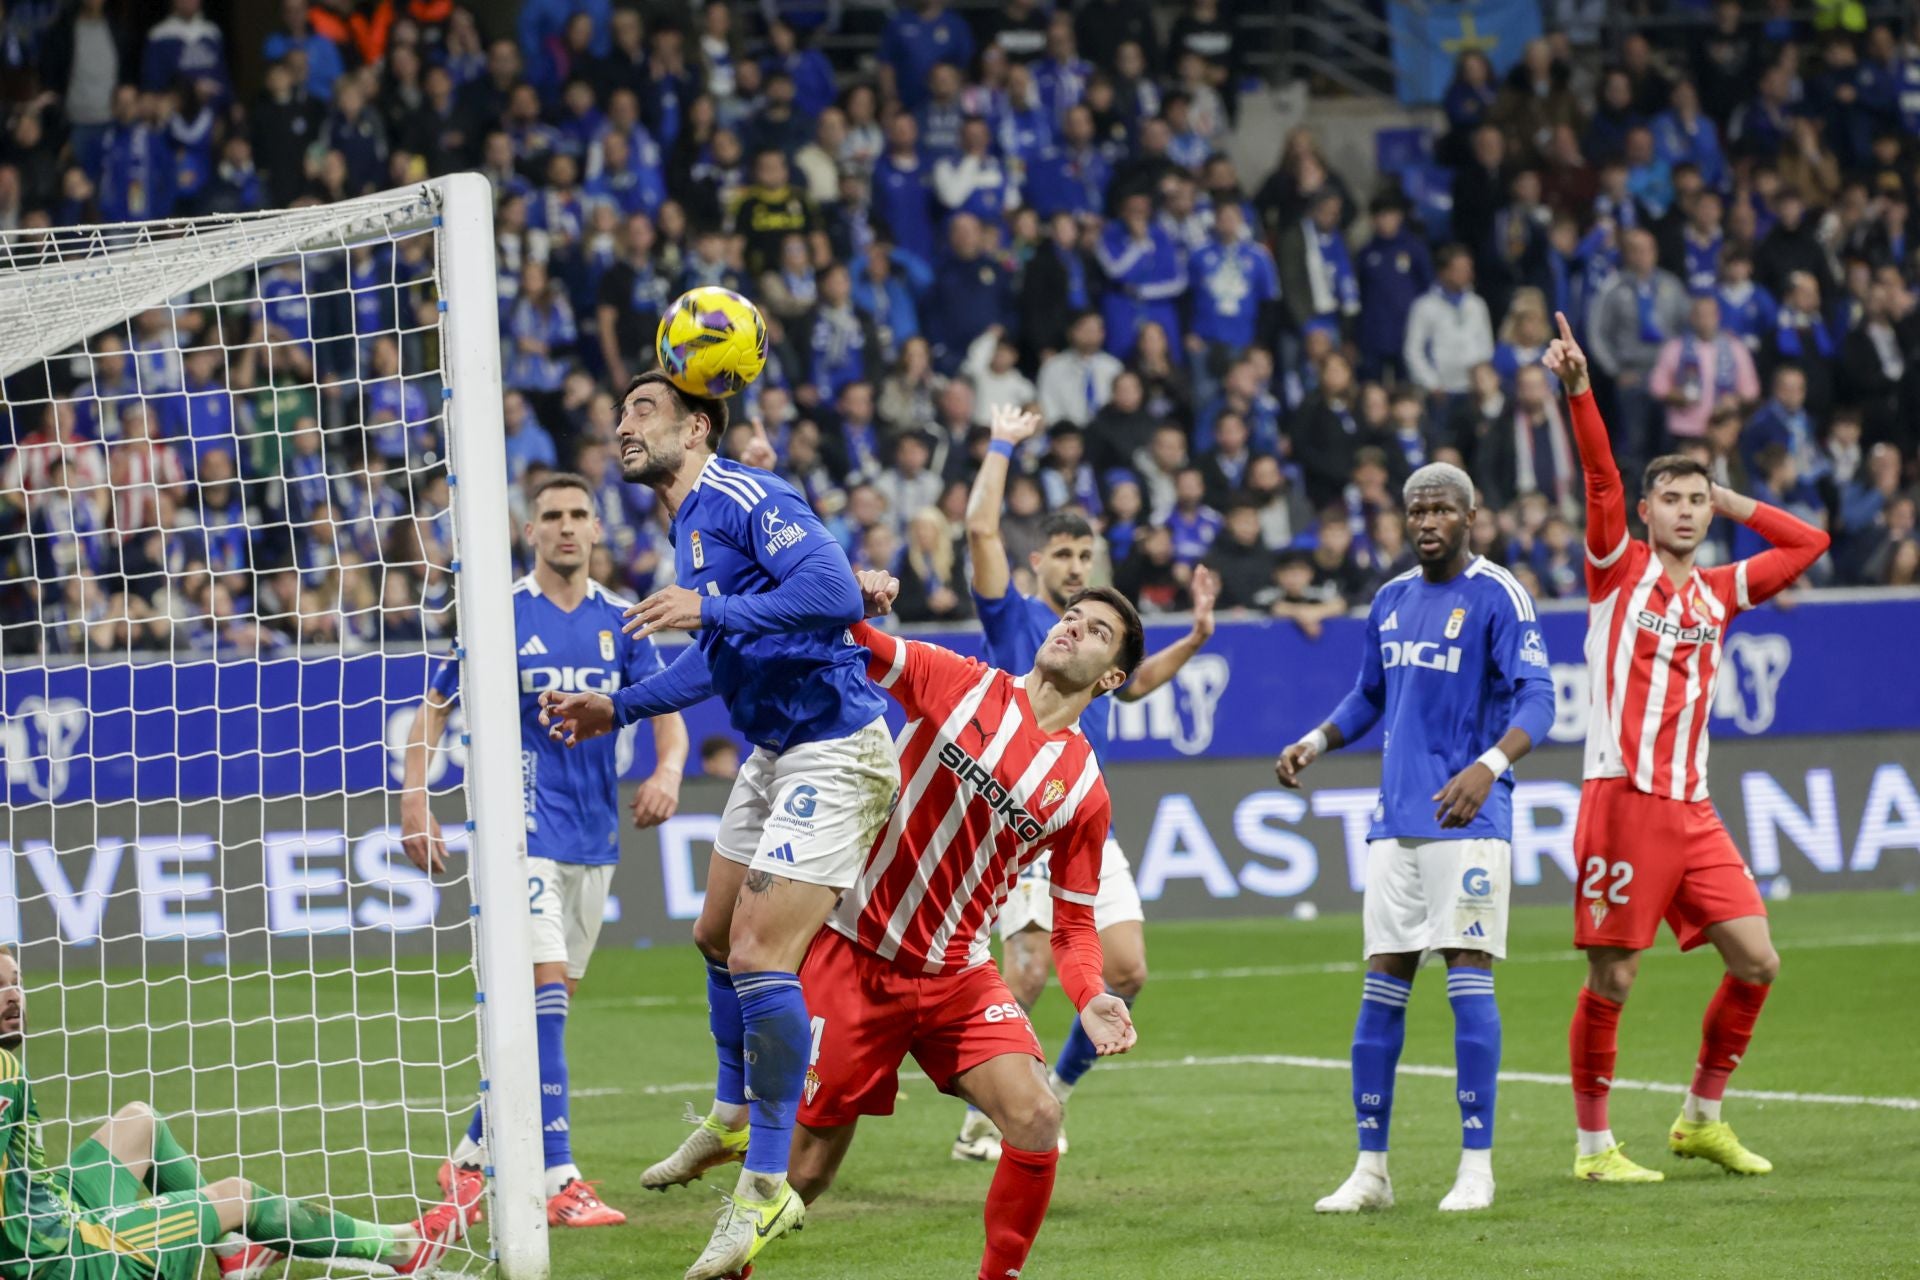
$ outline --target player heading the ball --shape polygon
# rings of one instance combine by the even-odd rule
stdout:
[[[689,1280],[709,1280],[739,1271],[773,1239],[804,1222],[804,1205],[786,1180],[794,1113],[800,1098],[812,1032],[797,973],[810,943],[843,891],[848,890],[893,804],[899,780],[882,700],[867,679],[865,651],[848,642],[845,629],[862,618],[862,602],[846,557],[798,491],[773,473],[719,458],[714,449],[727,428],[727,401],[689,395],[656,370],[635,378],[624,394],[617,433],[625,479],[653,487],[671,520],[676,582],[629,609],[626,627],[644,638],[664,630],[697,631],[697,637],[663,673],[614,694],[549,692],[542,712],[553,733],[572,744],[719,695],[735,729],[756,748],[740,770],[722,816],[694,938],[707,963],[710,1028],[719,1061],[714,1108],[674,1153],[642,1173],[642,1184],[658,1190],[692,1181],[709,1168],[744,1158],[746,1166],[705,1250],[686,1274]]]

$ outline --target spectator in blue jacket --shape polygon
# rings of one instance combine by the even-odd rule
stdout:
[[[985,118],[973,117],[963,124],[959,152],[936,161],[933,178],[936,195],[945,214],[970,213],[998,232],[1003,242],[1007,239],[1008,217],[1020,204],[1020,187],[1004,163],[992,151],[991,130]]]
[[[1278,275],[1272,256],[1264,245],[1248,236],[1244,208],[1237,202],[1224,202],[1214,209],[1214,233],[1190,258],[1192,328],[1186,340],[1198,402],[1210,401],[1227,369],[1253,345],[1267,345],[1273,337],[1279,291]]]
[[[1102,304],[1107,328],[1107,351],[1124,360],[1133,351],[1140,327],[1150,322],[1159,324],[1177,350],[1180,345],[1179,303],[1188,290],[1189,279],[1184,251],[1165,229],[1154,224],[1152,198],[1143,192],[1128,195],[1121,204],[1118,218],[1105,227],[1094,253],[1108,283]]]
[[[1095,217],[1104,210],[1106,191],[1112,177],[1112,167],[1094,143],[1096,131],[1092,111],[1078,105],[1069,110],[1061,127],[1060,144],[1045,151],[1029,168],[1030,175],[1025,189],[1027,201],[1043,216],[1064,212]]]
[[[570,20],[578,13],[591,17],[593,33],[589,51],[594,58],[605,58],[610,48],[611,0],[521,0],[517,25],[517,36],[529,79],[543,91],[557,90],[566,71],[565,31]]]
[[[222,29],[202,14],[202,0],[172,0],[170,15],[149,29],[141,63],[140,88],[149,93],[164,92],[184,80],[204,99],[225,104],[231,97],[231,81]]]
[[[934,201],[931,166],[918,149],[918,123],[909,112],[896,113],[887,126],[888,148],[875,165],[871,196],[876,218],[897,246],[929,263],[936,257],[939,244],[933,216]]]
[[[974,337],[995,323],[1005,326],[1011,333],[1018,327],[1013,300],[1013,274],[1007,265],[988,251],[981,223],[973,215],[961,213],[951,219],[948,230],[949,251],[937,269],[929,296],[939,303],[925,318],[924,329],[932,344],[935,366],[949,376],[959,368]]]
[[[1361,357],[1361,376],[1372,380],[1387,375],[1406,376],[1402,354],[1408,316],[1415,301],[1431,287],[1434,272],[1427,244],[1410,226],[1405,198],[1394,192],[1377,197],[1370,207],[1373,235],[1360,251],[1355,267],[1362,304],[1356,335]]]
[[[890,364],[897,359],[902,344],[921,333],[916,296],[931,285],[934,273],[926,262],[879,237],[869,244],[852,274],[852,298],[855,306],[874,323],[885,360]]]
[[[803,118],[812,120],[835,101],[837,94],[832,65],[819,50],[802,43],[794,27],[788,21],[776,19],[768,27],[769,55],[762,60],[763,70],[769,74],[779,70],[792,79],[795,91],[794,105]]]
[[[96,186],[96,198],[102,217],[113,222],[165,217],[172,212],[174,172],[173,159],[165,130],[154,117],[162,100],[158,95],[144,95],[130,85],[121,85],[114,93],[112,123],[95,138],[94,153],[86,167]]]
[[[307,66],[307,92],[321,102],[331,101],[334,83],[347,69],[340,47],[330,39],[314,31],[310,25],[306,0],[287,0],[281,6],[283,29],[270,34],[263,43],[262,50],[268,63],[278,62],[297,49],[305,54]]]
[[[1683,79],[1677,82],[1671,96],[1671,108],[1656,118],[1653,124],[1654,137],[1659,154],[1671,167],[1690,162],[1696,167],[1707,188],[1718,191],[1724,188],[1730,176],[1717,125],[1701,111],[1697,90],[1691,82]]]
[[[919,0],[896,11],[888,22],[882,36],[879,59],[883,96],[895,97],[911,111],[919,107],[928,97],[929,78],[935,66],[945,64],[963,68],[971,63],[976,49],[972,29],[962,17],[948,10],[943,0]]]

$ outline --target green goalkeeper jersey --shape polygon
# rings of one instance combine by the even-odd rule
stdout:
[[[24,1280],[36,1269],[35,1265],[68,1255],[77,1212],[63,1181],[47,1165],[41,1138],[40,1119],[24,1069],[17,1055],[0,1049],[0,1279]]]

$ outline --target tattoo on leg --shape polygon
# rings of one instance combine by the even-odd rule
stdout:
[[[747,873],[744,882],[744,887],[746,891],[757,894],[764,894],[770,889],[775,877],[771,872],[763,870],[752,870]]]

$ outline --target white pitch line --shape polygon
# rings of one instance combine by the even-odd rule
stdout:
[[[1110,1060],[1100,1065],[1099,1072],[1264,1066],[1348,1072],[1351,1063],[1344,1059],[1278,1054],[1253,1054]],[[1865,1106],[1907,1111],[1920,1111],[1920,1098],[1753,1090],[1728,1088],[1726,1097],[1745,1100],[1858,1107]],[[679,1094],[711,1090],[712,1080],[643,1086],[628,1090],[615,1088],[574,1091],[576,1096],[604,1096],[625,1094],[654,1095]],[[1571,1088],[1569,1075],[1503,1070],[1497,1078],[1503,1083],[1534,1084]],[[1688,1091],[1685,1085],[1656,1081],[1614,1080],[1612,1089],[1683,1095]],[[1423,1077],[1454,1079],[1455,1068],[1432,1065],[1400,1063],[1398,1073]],[[923,1074],[910,1070],[899,1073],[903,1079],[926,1080]]]
[[[1219,968],[1153,972],[1152,982],[1183,981],[1225,981],[1353,973],[1364,971],[1363,961],[1334,961],[1325,963]],[[1867,947],[1920,945],[1920,933],[1878,934],[1782,943],[1781,950],[1790,957],[1794,952]],[[1577,949],[1543,953],[1531,953],[1499,961],[1500,966],[1568,962],[1584,958],[1584,952]]]

